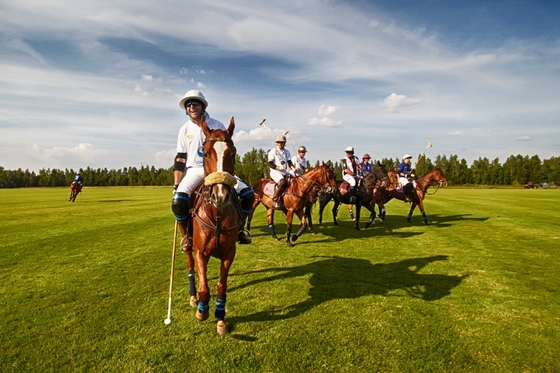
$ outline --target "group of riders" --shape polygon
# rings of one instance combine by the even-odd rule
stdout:
[[[205,136],[200,126],[204,120],[210,130],[226,130],[224,124],[217,120],[210,117],[207,111],[208,102],[202,93],[197,90],[189,90],[179,102],[179,107],[186,112],[188,119],[179,130],[177,142],[177,153],[174,160],[174,191],[172,199],[172,210],[180,228],[183,237],[182,244],[182,251],[187,252],[193,250],[191,233],[189,229],[192,203],[191,195],[203,181],[204,175],[202,148]],[[286,137],[281,135],[275,139],[275,147],[268,152],[267,164],[270,170],[270,178],[277,184],[273,197],[273,208],[277,209],[282,207],[282,196],[288,187],[290,178],[299,176],[307,171],[307,161],[305,157],[307,150],[305,146],[299,146],[297,154],[292,157],[286,146]],[[361,161],[354,155],[354,147],[346,147],[346,157],[342,160],[343,178],[349,185],[350,203],[356,203],[355,193],[359,185],[359,181],[373,170],[369,154],[364,154]],[[241,208],[246,218],[251,211],[255,197],[253,190],[238,177],[234,175],[237,182],[234,187],[240,199]],[[413,189],[411,177],[413,177],[411,163],[412,156],[407,154],[403,157],[403,161],[398,167],[398,174],[404,191],[408,198]],[[245,219],[240,226],[237,241],[241,244],[251,244],[251,238],[243,230]]]

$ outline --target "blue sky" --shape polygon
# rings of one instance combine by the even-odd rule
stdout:
[[[226,124],[233,115],[236,120],[235,144],[240,155],[254,148],[270,149],[272,139],[259,123],[263,118],[273,137],[289,131],[288,150],[305,144],[309,161],[342,159],[346,146],[353,146],[359,156],[366,152],[376,159],[421,153],[432,142],[427,157],[455,154],[469,162],[482,157],[504,161],[511,155],[538,155],[543,159],[560,155],[560,1],[379,1],[277,0],[267,1],[164,1],[0,0],[0,165],[6,169],[83,168],[144,166],[171,167],[178,129],[187,120],[177,101],[190,89],[200,89],[209,101],[208,113]]]

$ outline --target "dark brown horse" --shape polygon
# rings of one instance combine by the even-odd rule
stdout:
[[[389,181],[388,174],[384,166],[378,162],[377,167],[362,180],[355,194],[356,200],[354,204],[356,207],[356,213],[354,223],[355,229],[360,230],[359,224],[362,206],[369,210],[371,214],[367,224],[366,222],[365,228],[369,227],[373,222],[375,215],[374,205],[379,196],[383,196],[385,192],[385,188],[389,186]],[[337,181],[337,187],[333,189],[330,193],[322,193],[319,199],[320,203],[319,212],[319,224],[322,224],[322,215],[324,209],[331,199],[335,201],[332,210],[334,225],[339,225],[337,219],[338,207],[340,203],[350,204],[350,194],[341,191],[341,187],[345,182],[341,181]]]
[[[411,207],[408,215],[407,216],[407,220],[410,224],[414,209],[418,206],[422,214],[422,219],[425,224],[429,224],[424,208],[423,201],[427,193],[428,188],[435,183],[440,187],[447,187],[447,180],[440,168],[436,168],[416,180],[415,179],[416,187],[411,197]],[[391,198],[395,198],[404,201],[405,197],[404,193],[398,184],[399,184],[397,171],[394,169],[388,172],[391,183],[396,187],[386,191],[386,198],[385,202],[388,202]]]
[[[76,198],[81,191],[82,190],[82,186],[80,183],[74,182],[73,182],[70,187],[70,193],[69,202],[75,202]]]
[[[199,306],[196,314],[197,320],[206,320],[209,316],[209,309],[210,293],[207,276],[207,266],[211,256],[220,259],[220,272],[217,287],[217,297],[215,315],[217,321],[217,333],[222,334],[227,334],[228,330],[225,320],[225,311],[228,273],[236,255],[236,245],[239,229],[242,222],[242,212],[238,197],[233,186],[238,182],[233,175],[236,150],[231,139],[235,126],[233,116],[226,131],[220,130],[210,130],[203,120],[201,126],[206,138],[203,148],[205,178],[204,183],[195,193],[192,212],[193,252],[187,251],[187,266],[189,270],[189,280],[191,287],[191,306]],[[193,270],[195,266],[198,273],[199,282],[197,303],[194,293],[194,274]]]
[[[331,164],[324,164],[308,171],[300,176],[290,179],[290,183],[282,198],[283,202],[280,210],[286,214],[286,228],[285,239],[288,247],[293,247],[292,241],[296,241],[304,232],[307,226],[307,221],[304,210],[312,198],[312,193],[316,188],[329,186],[334,189],[336,182]],[[255,199],[252,210],[247,219],[247,230],[250,230],[251,221],[255,210],[261,202],[267,209],[267,219],[269,230],[273,238],[278,240],[274,227],[274,213],[272,196],[274,189],[266,187],[272,181],[269,179],[259,179],[253,186],[253,190],[255,194]],[[292,225],[294,213],[297,215],[301,222],[301,226],[297,233],[291,236]]]

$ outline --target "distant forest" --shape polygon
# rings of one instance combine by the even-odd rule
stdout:
[[[445,156],[437,155],[434,160],[423,158],[417,163],[416,173],[419,177],[436,167],[441,168],[450,185],[500,185],[521,186],[530,181],[538,183],[545,181],[549,183],[560,184],[560,157],[541,160],[537,154],[531,157],[519,155],[510,157],[502,164],[498,158],[491,161],[487,158],[480,158],[476,160],[469,166],[465,159],[459,159],[457,155]],[[77,172],[81,173],[85,186],[103,187],[108,186],[171,186],[173,182],[173,167],[156,169],[152,166],[132,167],[115,170],[104,168],[93,169],[88,167],[77,170],[41,169],[37,174],[28,170],[7,170],[0,166],[0,188],[41,187],[54,187],[69,186]],[[251,186],[257,179],[269,177],[267,163],[267,151],[254,148],[242,156],[236,155],[235,173]],[[387,170],[397,167],[400,159],[383,158],[379,162],[386,166]],[[341,164],[340,160],[333,161],[336,176],[341,179]],[[320,161],[309,167],[318,167]],[[378,160],[371,161],[375,166]]]

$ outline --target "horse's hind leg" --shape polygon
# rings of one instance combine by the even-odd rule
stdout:
[[[310,203],[308,203],[305,208],[305,215],[308,222],[308,229],[309,227],[310,234],[314,235],[315,233],[312,222],[312,206],[314,206]]]
[[[248,214],[247,219],[246,229],[249,233],[250,235],[251,224],[254,213],[254,212],[258,206],[261,202],[260,198],[256,192],[255,195],[255,199],[252,206],[251,212]]]

